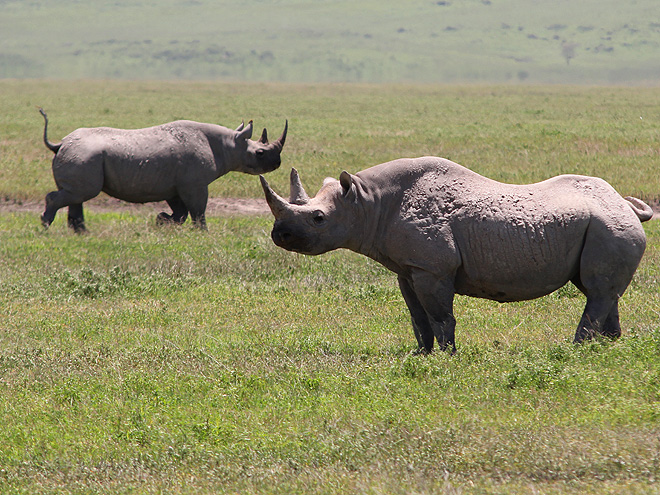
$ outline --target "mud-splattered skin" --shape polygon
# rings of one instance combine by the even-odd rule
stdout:
[[[265,173],[279,168],[280,154],[286,138],[286,127],[281,137],[272,143],[268,142],[265,128],[259,141],[251,141],[252,123],[233,130],[218,125],[186,121],[178,121],[149,128],[128,130],[103,127],[78,129],[63,138],[61,143],[56,145],[49,142],[47,136],[47,116],[41,111],[45,119],[44,140],[47,147],[55,153],[52,168],[58,190],[48,193],[42,223],[46,228],[51,224],[60,208],[69,206],[69,225],[79,232],[85,230],[82,204],[102,191],[116,198],[135,203],[166,201],[172,209],[172,215],[162,212],[158,216],[159,223],[184,223],[189,213],[195,225],[205,229],[205,213],[208,197],[208,184],[232,170],[251,174]]]
[[[409,309],[420,350],[432,351],[434,336],[441,347],[454,349],[453,297],[456,293],[504,302],[526,300],[546,295],[571,281],[587,296],[587,304],[575,336],[577,342],[599,333],[615,338],[619,336],[618,300],[629,284],[645,249],[645,235],[641,223],[652,216],[651,208],[634,198],[624,199],[605,181],[592,177],[564,175],[531,185],[503,184],[483,177],[457,164],[440,158],[426,157],[415,159],[403,159],[379,165],[355,174],[342,173],[339,181],[327,180],[315,198],[307,198],[296,174],[292,172],[291,199],[287,202],[275,194],[261,178],[268,202],[276,219],[271,237],[279,247],[307,254],[320,254],[336,248],[347,248],[371,257],[397,274],[401,290]]]

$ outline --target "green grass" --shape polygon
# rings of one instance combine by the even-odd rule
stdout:
[[[317,192],[326,176],[338,177],[342,169],[353,173],[372,165],[405,156],[437,155],[449,158],[493,179],[513,183],[536,182],[561,173],[576,173],[603,177],[622,193],[656,198],[660,191],[658,177],[660,93],[657,89],[589,88],[543,86],[527,88],[489,86],[309,85],[124,82],[0,81],[0,148],[0,197],[41,200],[54,186],[50,169],[51,154],[42,143],[43,121],[35,106],[44,106],[50,117],[49,135],[54,142],[79,127],[108,126],[129,128],[150,126],[180,118],[217,123],[234,128],[243,120],[254,119],[256,128],[267,127],[271,136],[278,136],[287,118],[290,126],[281,169],[267,176],[276,190],[287,191],[289,167],[297,167],[309,192]],[[262,194],[258,179],[241,174],[229,174],[211,186],[211,195],[235,197],[257,197]]]
[[[570,344],[585,300],[572,286],[532,302],[504,304],[458,296],[456,302],[458,355],[412,356],[416,343],[394,275],[368,259],[343,250],[312,258],[285,252],[271,244],[269,217],[210,216],[207,234],[190,228],[156,228],[151,210],[106,211],[89,208],[87,236],[70,233],[62,213],[47,232],[42,231],[36,212],[2,210],[0,225],[0,493],[502,493],[656,493],[660,467],[660,222],[645,223],[649,247],[632,284],[620,301],[623,336],[619,341]],[[274,131],[289,117],[290,131],[283,167],[267,177],[283,193],[289,166],[297,166],[310,193],[320,186],[323,176],[355,171],[387,159],[431,153],[449,157],[494,178],[516,182],[537,181],[563,171],[602,175],[622,192],[657,197],[657,90],[483,87],[219,85],[211,84],[60,82],[0,82],[0,169],[3,197],[22,201],[40,200],[53,186],[35,103],[48,109],[54,139],[82,125],[142,126],[182,117],[228,123],[250,118]],[[212,195],[258,197],[257,178],[236,174],[213,183]]]
[[[531,82],[585,84],[655,83],[660,75],[660,25],[656,20],[657,6],[654,0],[623,3],[615,0],[557,0],[552,4],[521,0],[409,1],[405,2],[365,0],[358,3],[346,1],[320,2],[292,0],[273,2],[246,0],[240,2],[197,0],[193,1],[123,2],[96,0],[82,4],[73,0],[62,0],[56,4],[42,1],[3,1],[0,22],[0,78],[17,77],[231,80],[298,82],[414,82],[418,83],[495,82]]]
[[[504,305],[462,297],[456,299],[458,355],[411,356],[415,345],[406,310],[390,273],[374,263],[346,251],[312,258],[279,251],[268,239],[269,218],[210,218],[208,235],[190,229],[157,229],[139,215],[95,214],[89,226],[96,233],[81,237],[68,233],[63,225],[43,234],[32,215],[15,213],[0,217],[3,293],[0,299],[0,446],[0,477],[7,489],[30,493],[141,492],[376,493],[444,493],[451,487],[468,493],[529,491],[591,493],[650,492],[660,472],[658,449],[660,409],[660,348],[658,282],[660,229],[656,222],[647,224],[651,247],[621,306],[625,335],[618,343],[570,344],[584,300],[568,289],[534,302]]]

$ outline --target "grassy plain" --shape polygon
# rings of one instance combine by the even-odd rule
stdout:
[[[151,210],[88,211],[89,236],[72,235],[61,214],[48,232],[41,231],[37,213],[3,209],[0,224],[0,493],[656,493],[660,467],[660,224],[647,222],[648,250],[635,278],[620,304],[624,337],[616,343],[596,342],[574,347],[570,342],[584,301],[572,286],[535,301],[505,305],[458,296],[456,303],[458,355],[411,356],[415,345],[407,313],[392,274],[371,261],[344,250],[313,258],[283,252],[269,241],[270,218],[260,216],[210,217],[208,233],[155,227]],[[235,125],[249,117],[276,133],[288,117],[291,129],[282,169],[268,175],[275,188],[285,192],[288,167],[296,165],[311,193],[325,177],[401,156],[440,154],[499,180],[526,182],[569,171],[604,176],[621,192],[656,197],[660,188],[654,168],[659,152],[660,95],[657,90],[548,87],[298,86],[143,83],[13,82],[0,82],[0,195],[15,201],[41,200],[52,187],[48,153],[41,143],[42,122],[34,106],[43,105],[51,116],[53,140],[82,125],[145,126],[181,117]],[[258,180],[237,174],[215,182],[211,195],[258,197]]]
[[[280,134],[286,118],[291,126],[282,168],[268,177],[279,191],[288,188],[288,167],[297,167],[309,192],[318,190],[325,176],[337,177],[343,168],[351,173],[394,158],[433,155],[447,157],[493,179],[515,183],[539,181],[564,172],[601,176],[623,194],[636,194],[647,198],[660,196],[658,129],[660,114],[660,91],[656,88],[626,88],[547,86],[344,85],[340,84],[301,85],[91,81],[0,81],[0,197],[19,199],[41,199],[53,186],[50,164],[51,154],[42,144],[43,121],[36,108],[42,105],[50,116],[49,136],[53,142],[79,127],[102,126],[131,128],[144,127],[182,118],[237,127],[242,120],[254,120],[257,132],[264,125],[273,137]],[[261,193],[258,179],[236,173],[212,184],[212,195],[231,197],[258,197]]]
[[[240,4],[226,0],[162,0],[158,2],[98,0],[82,3],[77,0],[61,0],[56,3],[41,0],[0,2],[0,78],[21,77],[234,80],[297,82],[379,82],[396,83],[517,82],[590,84],[656,84],[660,73],[660,28],[655,0],[624,2],[617,0],[555,0],[551,3],[522,0],[481,1],[377,0],[319,2],[307,0],[242,0]]]

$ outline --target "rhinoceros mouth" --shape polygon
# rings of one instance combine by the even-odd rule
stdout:
[[[273,160],[273,162],[270,167],[270,171],[274,171],[278,169],[279,168],[281,164],[281,160],[279,156],[278,155],[277,159]]]
[[[286,229],[282,229],[274,228],[271,233],[271,237],[273,241],[277,246],[286,250],[303,254],[312,254],[312,249],[310,249],[310,243],[303,237],[295,235],[294,233]]]
[[[275,244],[279,247],[292,251],[298,251],[302,249],[301,243],[288,232],[273,230],[271,234],[272,239]]]

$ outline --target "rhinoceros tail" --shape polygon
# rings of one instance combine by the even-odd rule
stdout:
[[[628,196],[624,198],[629,204],[640,220],[642,222],[648,221],[653,217],[654,213],[651,207],[643,201],[634,197]]]
[[[47,148],[56,154],[62,146],[62,143],[56,144],[51,143],[48,139],[47,134],[48,120],[47,115],[43,109],[43,108],[39,107],[39,111],[44,118],[45,122],[44,129],[44,142]]]

